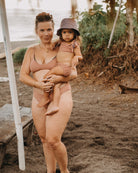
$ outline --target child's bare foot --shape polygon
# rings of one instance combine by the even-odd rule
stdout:
[[[46,115],[48,116],[53,114],[59,111],[59,109],[60,108],[56,107],[51,108],[53,109],[47,110]]]
[[[50,104],[48,107],[47,111],[46,112],[47,117],[48,116],[53,114],[59,111],[59,107],[57,106],[52,105],[54,104]]]

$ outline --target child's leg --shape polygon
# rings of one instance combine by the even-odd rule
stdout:
[[[69,76],[71,72],[71,67],[69,65],[61,64],[57,66],[52,69],[45,75],[44,75],[43,79],[44,77],[44,79],[50,75],[54,74],[57,75],[65,76]]]
[[[39,107],[43,107],[44,106],[48,103],[49,103],[49,93],[45,92],[44,92],[43,96],[40,98],[38,105]]]
[[[46,114],[48,116],[53,114],[57,112],[58,112],[59,108],[58,105],[59,107],[60,93],[60,85],[62,84],[56,84],[54,88],[53,99],[53,100],[49,105],[47,109]]]
[[[62,67],[61,66],[57,66],[53,68],[45,75],[44,76],[43,78],[45,78],[50,75],[54,74],[59,75],[64,75],[64,72]]]

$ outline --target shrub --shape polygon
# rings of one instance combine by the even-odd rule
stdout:
[[[107,14],[108,13],[101,11],[103,10],[98,9],[98,10],[90,12],[85,11],[80,14],[79,15],[79,30],[82,37],[82,51],[86,58],[90,57],[92,58],[93,53],[102,50],[104,54],[105,49],[106,50],[110,36],[112,29],[114,20],[113,22]],[[126,19],[125,15],[122,12],[119,17],[117,22],[112,40],[112,42],[111,46],[119,41],[119,39],[125,39],[126,31],[126,27],[125,23]]]
[[[24,58],[25,53],[27,49],[28,48],[21,48],[20,50],[16,52],[13,56],[13,59],[14,63],[18,63],[21,64]]]

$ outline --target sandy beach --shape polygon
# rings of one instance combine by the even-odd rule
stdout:
[[[74,104],[70,120],[64,133],[62,139],[67,148],[69,159],[69,166],[70,173],[138,173],[138,125],[138,100],[137,93],[129,94],[120,94],[117,82],[110,86],[105,85],[102,80],[102,78],[96,81],[93,76],[86,78],[83,72],[78,75],[78,79],[71,81],[73,100]],[[44,173],[46,169],[41,141],[34,127],[32,142],[30,146],[25,146],[26,169],[24,173]],[[17,140],[16,138],[8,144],[2,168],[0,169],[0,173],[21,173],[18,166]],[[25,107],[31,107],[32,93],[32,88],[19,82],[19,78],[20,64],[14,64],[16,73],[17,86],[19,102],[19,105]],[[8,82],[0,82],[0,107],[6,104],[11,104],[11,96]],[[26,47],[31,45],[37,43],[36,39],[31,41],[23,41],[11,42],[11,46],[12,50],[18,47]],[[8,76],[6,66],[6,59],[0,59],[0,76]],[[127,75],[123,77],[124,82],[126,81],[132,84],[138,85],[137,81],[134,80],[132,76],[127,74]],[[0,43],[0,53],[4,53],[4,47],[3,43]],[[87,68],[83,71],[87,73]]]
[[[70,120],[64,133],[62,139],[67,148],[69,159],[69,166],[70,173],[138,173],[138,125],[138,106],[137,108],[138,100],[137,94],[120,94],[117,83],[110,87],[105,85],[99,79],[95,84],[94,77],[86,78],[83,73],[79,74],[77,79],[71,82],[73,99],[74,104]],[[26,169],[24,173],[43,173],[46,171],[46,167],[41,142],[34,127],[32,144],[29,146],[25,146]],[[17,138],[8,144],[2,168],[0,169],[0,173],[21,173],[18,166]],[[19,80],[19,75],[20,65],[15,65],[19,104],[20,106],[31,107],[32,92],[32,88],[26,85],[23,85]],[[6,104],[11,104],[11,99],[9,86],[9,82],[0,82],[0,89],[0,107]],[[0,59],[0,76],[7,76],[6,63],[5,59]],[[17,46],[26,46],[35,42],[16,42],[12,44],[13,48]],[[124,80],[132,82],[128,74]]]
[[[137,108],[138,98],[136,94],[120,94],[118,88],[114,86],[112,87],[107,87],[101,83],[97,84],[93,84],[92,79],[86,79],[81,73],[77,79],[71,82],[74,106],[71,117],[63,136],[62,140],[67,147],[69,159],[69,167],[70,173],[136,173],[138,169],[138,129],[137,125],[138,121],[138,106]],[[30,146],[25,146],[26,169],[24,173],[43,173],[46,171],[46,167],[41,142],[35,129],[34,129],[32,142]],[[0,169],[0,173],[22,173],[19,169],[18,164],[17,142],[15,138],[8,144],[2,169]],[[27,107],[31,107],[32,92],[32,88],[22,84],[19,80],[19,74],[17,72],[20,68],[20,66],[15,65],[19,101],[19,105]],[[1,95],[0,107],[8,103],[11,104],[11,100],[9,86],[8,82],[0,83],[0,97]],[[0,71],[0,75],[7,76],[6,63],[4,58],[0,62],[1,66]]]

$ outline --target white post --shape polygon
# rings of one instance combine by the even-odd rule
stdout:
[[[18,99],[17,92],[15,77],[14,70],[13,62],[12,58],[10,42],[9,35],[8,24],[7,20],[5,4],[5,0],[0,0],[0,13],[2,25],[3,35],[5,51],[6,55],[6,58],[8,73],[10,85],[11,96],[12,100],[12,104],[14,116],[15,125],[17,137],[18,147],[18,151],[19,167],[21,170],[25,170],[25,162],[24,151],[23,138],[23,134],[21,120],[19,109]]]
[[[117,12],[113,26],[112,30],[108,44],[107,48],[111,47],[110,46],[113,35],[115,28],[118,17],[120,11],[122,0],[120,0],[119,8]]]

